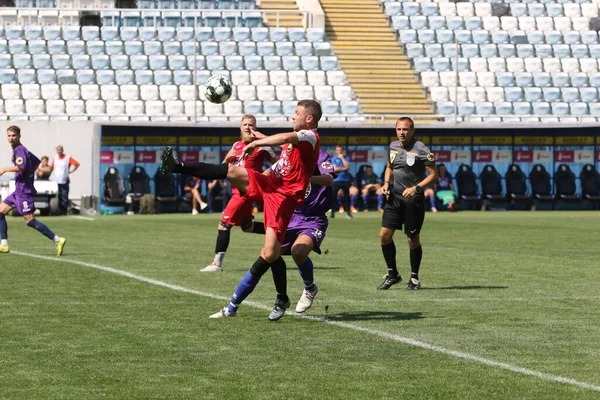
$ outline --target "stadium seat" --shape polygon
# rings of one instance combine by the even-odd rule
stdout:
[[[557,169],[554,175],[554,183],[556,190],[556,199],[560,201],[574,201],[579,200],[579,196],[576,193],[576,178],[570,168],[567,164],[560,164]]]
[[[457,184],[458,193],[458,197],[460,200],[469,204],[478,204],[480,200],[480,197],[478,193],[477,177],[472,171],[470,166],[464,164],[459,167],[455,177]]]
[[[580,181],[582,193],[582,198],[587,201],[596,204],[600,203],[600,175],[596,169],[593,164],[586,164],[582,169],[580,175]]]
[[[502,177],[491,163],[485,166],[480,174],[479,179],[481,183],[482,193],[481,197],[482,201],[482,205],[481,210],[484,211],[496,204],[503,204],[505,199],[503,192],[502,181]]]

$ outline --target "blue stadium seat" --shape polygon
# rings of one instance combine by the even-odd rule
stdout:
[[[479,102],[475,103],[476,114],[485,115],[491,115],[495,112],[493,103],[488,101],[484,101],[486,102]]]
[[[51,68],[51,56],[46,54],[37,54],[33,56],[33,67],[36,69],[44,69]]]
[[[437,103],[437,107],[438,111],[437,112],[442,115],[450,115],[454,114],[455,104],[454,102],[448,101],[444,101],[446,102],[441,102]]]
[[[579,91],[577,88],[569,87],[564,87],[560,89],[561,91],[561,95],[562,101],[570,103],[573,102],[579,101]]]
[[[233,29],[232,27],[232,32],[233,40],[237,42],[241,42],[248,41],[250,40],[252,35],[250,29],[246,27],[234,27]],[[257,29],[261,29],[259,28],[254,28],[253,31]]]
[[[430,29],[422,29],[417,31],[418,41],[423,44],[436,43],[436,32]],[[447,30],[437,31],[437,42],[444,43],[445,43],[442,39],[441,41],[440,35],[444,32],[452,32]]]
[[[400,14],[402,11],[401,3],[399,2],[397,2],[387,1],[383,3],[384,7],[384,11],[387,16],[394,16]]]
[[[149,65],[148,56],[142,55],[133,55],[135,56],[130,56],[130,65],[132,70],[145,70],[149,68]]]
[[[157,41],[144,41],[146,42],[142,42],[144,54],[149,56],[154,55],[161,55],[162,53],[162,46],[161,42]]]
[[[269,41],[270,42],[260,42],[256,43],[257,50],[257,54],[261,56],[265,56],[274,55],[275,53],[275,45],[274,43]],[[281,42],[283,43],[278,43],[278,45],[285,43],[285,45],[289,46],[293,46],[294,45],[290,42]],[[286,54],[281,54],[284,55],[288,55]]]
[[[72,57],[72,63],[73,69],[77,70],[82,69],[90,69],[91,67],[91,60],[89,55],[85,54],[83,55],[76,55]]]
[[[552,46],[553,48],[554,57],[557,58],[570,58],[571,56],[571,50],[569,45],[565,44],[556,44]]]
[[[172,41],[168,42],[163,42],[163,53],[166,55],[181,55],[182,53],[181,43],[177,41]]]
[[[206,63],[207,69],[212,70],[217,70],[224,69],[225,67],[225,61],[223,56],[213,55],[211,56],[206,56]]]
[[[471,43],[467,44],[463,44],[461,45],[462,53],[462,57],[471,58],[476,57],[480,57],[480,46],[476,44]],[[482,54],[481,56],[484,57]]]
[[[536,57],[541,58],[541,59],[553,57],[553,50],[552,45],[548,44],[537,44],[535,47],[535,51]]]
[[[426,17],[422,15],[417,15],[419,16],[414,16],[410,17],[410,25],[412,29],[418,30],[422,29],[426,29],[428,28],[428,24],[427,17]]]
[[[533,103],[533,114],[538,115],[549,115],[551,112],[551,108],[549,103],[547,102],[535,102],[537,103]]]
[[[95,26],[81,26],[81,32],[80,39],[85,41],[96,40],[100,40],[100,31],[99,27]],[[101,39],[103,40],[115,40],[118,35],[118,29],[114,27],[107,27],[105,35],[107,36]],[[107,32],[112,32],[116,36],[112,37]],[[78,39],[64,39],[67,40],[80,40]],[[65,37],[63,31],[63,39]],[[73,34],[73,37],[77,36]]]
[[[96,55],[105,54],[105,48],[104,41],[100,40],[95,40],[97,41],[90,41],[86,43],[86,50],[87,54],[92,55]]]
[[[510,43],[510,40],[508,32],[501,30],[496,31],[492,32],[492,42],[498,44]]]
[[[125,48],[123,44],[124,43],[119,40],[114,40],[116,41],[111,41],[105,42],[105,53],[112,56],[115,55],[123,55],[127,52],[125,52]]]
[[[513,106],[511,102],[496,102],[494,106],[497,114],[500,115],[509,115],[513,114]]]
[[[140,41],[148,41],[155,40],[157,35],[157,28],[153,26],[146,26],[138,28],[138,36]]]
[[[148,57],[148,61],[149,69],[154,70],[166,70],[168,66],[167,57],[163,55],[154,55]]]
[[[138,85],[149,85],[154,84],[154,76],[152,71],[146,70],[138,70],[136,71],[135,72],[135,83]]]
[[[245,101],[244,104],[244,113],[247,114],[262,114],[262,102],[257,100],[258,101]]]
[[[590,106],[590,114],[593,116],[600,116],[600,103],[591,103]]]
[[[12,63],[13,56],[12,56],[9,54],[0,54],[0,69],[12,68],[13,64]]]
[[[582,44],[574,44],[570,46],[571,48],[571,52],[573,57],[578,58],[588,58],[590,55],[588,45]]]
[[[5,28],[5,30],[4,34],[6,39],[10,41],[13,40],[19,40],[24,38],[24,32],[22,27],[14,25],[10,25]]]
[[[515,81],[516,85],[522,88],[526,87],[530,87],[533,86],[533,77],[532,73],[528,72],[521,72],[519,73],[515,73]]]
[[[86,54],[85,43],[84,41],[80,40],[71,40],[66,42],[67,48],[67,53],[71,55],[84,54]]]
[[[231,71],[236,70],[243,70],[244,68],[244,60],[242,56],[236,55],[225,56],[225,65],[227,69]]]
[[[569,85],[570,81],[569,74],[564,72],[556,72],[550,75],[552,75],[553,86],[559,88],[561,88]]]
[[[589,111],[588,104],[584,102],[573,102],[569,104],[570,114],[580,116],[585,115],[589,115]]]
[[[154,83],[158,85],[172,85],[173,83],[173,71],[164,70],[162,71],[154,71]]]
[[[29,25],[30,26],[25,26],[24,36],[25,40],[38,40],[42,39],[43,35],[42,27],[41,26]]]
[[[527,31],[527,39],[529,43],[533,45],[537,45],[541,44],[545,42],[545,36],[543,32],[538,30]]]
[[[187,60],[186,56],[180,55],[171,55],[173,56],[168,56],[168,68],[174,71],[187,69]]]
[[[547,87],[542,89],[543,93],[544,101],[549,103],[553,103],[559,101],[560,99],[560,89],[555,87]]]
[[[3,68],[5,69],[0,69],[0,84],[13,84],[17,82],[16,79],[16,72],[14,69],[8,68]]]
[[[62,39],[65,41],[76,41],[81,40],[81,36],[80,27],[78,26],[64,26],[63,28],[62,35]]]
[[[222,23],[223,25],[222,17],[220,12],[203,12],[202,17],[205,22],[205,26],[213,28],[223,26]]]
[[[191,71],[183,70],[175,70],[174,73],[173,78],[175,86],[176,85],[189,85],[193,84],[193,80]]]
[[[187,56],[187,69],[192,70],[204,70],[206,67],[205,58],[202,56]]]
[[[13,64],[14,68],[18,70],[23,69],[27,69],[32,67],[32,62],[31,55],[27,54],[17,54],[13,56]],[[6,69],[6,66],[2,67]]]
[[[416,43],[417,41],[417,33],[415,30],[409,29],[400,32],[400,41],[405,44],[412,43]]]
[[[430,16],[428,19],[428,25],[430,29],[437,30],[446,28],[446,21],[445,17],[441,16]],[[394,19],[397,18],[406,18],[406,21],[408,21],[408,17],[403,16],[393,17],[393,24],[395,29],[399,30],[408,28],[408,25],[402,27],[403,21],[399,19],[397,23]]]
[[[464,19],[460,16],[448,16],[447,15],[446,20],[447,29],[452,30],[456,30],[463,29],[464,27]]]
[[[183,42],[182,45],[182,55],[188,56],[192,56],[195,54],[201,54],[201,47],[199,43],[192,41],[190,42]]]
[[[97,70],[102,70],[109,69],[110,67],[110,56],[109,56],[105,54],[99,54],[91,56],[91,61],[92,69]]]
[[[96,82],[100,85],[116,84],[115,83],[115,73],[114,71],[109,69],[110,70],[98,70],[95,72]]]
[[[339,66],[338,61],[336,56],[322,56],[321,55],[320,60],[321,69],[325,71],[329,71],[338,70]]]
[[[487,43],[487,44],[476,45],[479,46],[480,56],[486,58],[491,58],[498,57],[499,53],[500,47],[495,44],[491,43]],[[514,46],[512,45],[499,45],[502,46],[513,46],[512,49],[514,53]],[[506,58],[510,57],[510,55],[508,56],[503,56],[501,52],[501,57]]]
[[[114,40],[119,40],[124,41],[129,40],[133,40],[137,38],[137,28],[133,27],[128,27],[120,28],[120,32],[118,27],[103,27],[100,31],[100,38],[105,41]],[[82,36],[86,41],[91,40],[96,40],[99,38],[93,38],[90,30],[90,39],[86,39],[87,34],[84,32],[82,32]]]
[[[490,35],[488,31],[480,29],[481,30],[476,30],[472,32],[472,38],[474,43],[481,44],[490,43]]]
[[[465,20],[465,24],[464,28],[468,30],[474,31],[477,30],[482,29],[482,22],[480,17],[472,16],[474,17],[467,17]]]
[[[542,96],[542,89],[538,87],[528,87],[524,89],[525,99],[526,101],[531,102],[535,102],[542,101],[543,97]]]
[[[581,89],[580,87],[580,92],[581,100],[584,102],[589,103],[593,103],[598,102],[598,91],[596,88],[592,87],[582,87]]]
[[[593,44],[597,44],[599,39],[598,32],[592,30],[588,30],[581,33],[581,39],[582,43],[590,45]]]
[[[520,101],[518,102],[514,102],[513,105],[513,110],[515,115],[527,115],[531,114],[532,110],[532,106],[530,102],[526,101]]]
[[[202,54],[206,56],[218,55],[219,53],[219,48],[218,43],[214,42],[210,42],[204,41],[206,42],[201,42],[200,46],[201,48],[201,54]]]
[[[551,44],[559,44],[563,43],[563,36],[561,32],[556,30],[552,30],[554,31],[548,31],[545,36],[546,38],[546,43]]]
[[[474,115],[476,110],[475,103],[468,101],[464,102],[460,102],[458,106],[458,114],[464,116]]]
[[[115,71],[115,81],[117,85],[129,85],[134,83],[134,72],[130,70],[119,70]]]
[[[425,55],[423,46],[422,44],[414,43],[410,43],[412,44],[407,44],[405,45],[406,53],[409,58],[421,57]],[[439,49],[439,53],[436,52],[434,56],[441,56],[442,52],[441,45],[438,44],[435,49],[435,51]],[[425,45],[428,46],[436,46],[431,44],[429,45]],[[433,47],[432,48],[433,51]]]
[[[129,69],[129,57],[125,55],[113,55],[111,56],[110,57],[110,63],[111,69],[116,70],[122,70]]]
[[[24,40],[20,39],[18,40],[14,40],[8,41],[8,52],[12,54],[24,54],[28,53],[27,48],[27,42]]]
[[[454,31],[455,36],[455,40],[459,43],[463,44],[464,43],[472,43],[472,36],[471,31],[463,29],[458,30]]]
[[[56,73],[54,69],[40,69],[38,70],[37,71],[37,83],[42,84],[54,84],[57,82],[56,77]]]
[[[309,71],[319,70],[320,69],[319,64],[319,58],[315,56],[303,56],[305,57],[301,57],[302,69]]]
[[[410,58],[421,57],[425,56],[431,58],[442,57],[444,56],[442,44],[428,44],[424,46],[425,53],[417,54],[416,46],[423,47],[423,45],[419,44],[412,44],[406,45],[408,51],[409,47],[407,46],[415,46],[413,51],[415,55]]]
[[[71,67],[71,57],[68,55],[53,55],[52,58],[52,68],[57,69],[55,70],[64,69],[70,69]]]
[[[283,69],[289,71],[300,70],[301,68],[300,57],[296,56],[284,56],[283,58],[282,56],[282,61]]]
[[[444,44],[442,45],[443,49],[443,53],[444,57],[447,57],[452,59],[457,57],[457,46],[454,44]]]
[[[176,30],[176,40],[183,42],[190,41],[194,40],[194,29],[190,27],[181,27]]]
[[[497,74],[497,82],[498,86],[503,87],[508,87],[513,86],[515,85],[514,76],[512,73],[508,72],[501,72]]]
[[[525,58],[534,57],[534,49],[533,45],[529,44],[517,44],[516,47],[517,52],[517,56],[521,58]]]
[[[550,74],[546,72],[538,72],[534,74],[534,85],[539,88],[549,87],[552,83]]]
[[[551,103],[552,114],[561,116],[564,115],[569,115],[570,111],[569,106],[569,104],[565,102],[553,102],[555,103]]]
[[[17,69],[17,83],[22,84],[20,85],[26,84],[30,84],[37,83],[36,76],[36,71],[33,69]]]
[[[340,112],[340,106],[338,101],[328,100],[322,102],[322,110],[324,115],[339,114]]]
[[[579,88],[588,87],[589,85],[588,79],[588,75],[586,73],[582,72],[571,73],[570,76],[571,86]]]
[[[523,89],[520,87],[506,87],[505,90],[505,97],[507,101],[514,102],[521,101],[523,97]]]
[[[95,80],[95,74],[93,70],[76,70],[75,74],[76,76],[76,82],[81,85],[93,84],[96,83]],[[38,74],[38,78],[39,80],[39,76]]]
[[[434,58],[432,63],[432,59],[424,57],[414,59],[415,65],[415,69],[419,72],[424,72],[432,70],[432,69],[437,72],[441,72],[450,71],[452,67],[451,66],[450,59],[445,57],[438,57]]]
[[[261,26],[262,24],[262,14],[257,12],[253,12],[255,13],[245,13],[244,15],[243,22],[244,26],[252,28]],[[235,26],[238,24],[234,25]]]
[[[183,12],[182,15],[183,22],[183,26],[187,27],[196,28],[204,28],[204,20],[202,16],[202,13],[197,11],[191,11],[187,12]]]

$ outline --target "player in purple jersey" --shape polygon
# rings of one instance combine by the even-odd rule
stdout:
[[[301,313],[307,311],[311,306],[318,292],[318,288],[314,282],[313,263],[309,256],[312,250],[321,255],[320,247],[329,223],[326,214],[327,210],[331,209],[333,197],[332,185],[336,175],[329,155],[325,151],[320,150],[317,166],[306,190],[304,205],[295,209],[282,244],[281,255],[291,255],[297,265],[301,276],[304,282],[304,290],[296,308],[296,312]],[[250,295],[258,283],[260,279],[252,275],[251,271],[248,271],[236,289],[229,305],[217,313],[209,317],[213,318],[234,317],[242,301]],[[278,273],[272,270],[273,274]]]
[[[15,172],[15,191],[8,196],[0,205],[0,253],[9,253],[10,249],[8,243],[7,224],[5,216],[12,208],[17,208],[18,212],[23,216],[27,225],[37,230],[56,243],[57,257],[62,254],[67,240],[56,235],[44,224],[34,218],[35,207],[34,198],[36,191],[34,187],[34,175],[40,161],[37,157],[26,149],[20,142],[21,136],[19,126],[10,126],[7,130],[7,134],[9,143],[13,149],[12,167],[0,168],[0,177],[5,173],[11,172]]]

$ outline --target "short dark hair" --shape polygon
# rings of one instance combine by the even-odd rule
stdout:
[[[307,111],[309,115],[313,116],[313,118],[315,122],[315,126],[317,126],[322,116],[322,110],[319,102],[318,102],[314,100],[300,100],[297,105],[302,107]]]
[[[398,119],[396,123],[402,121],[409,121],[410,125],[410,129],[414,129],[414,121],[409,117],[402,117]]]
[[[8,126],[7,131],[11,131],[16,134],[19,135],[21,134],[21,131],[19,127],[15,125],[13,125],[9,127]]]

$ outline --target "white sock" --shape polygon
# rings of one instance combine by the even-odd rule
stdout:
[[[218,252],[220,253],[216,253],[215,256],[213,263],[218,266],[221,267],[222,262],[225,256],[225,252]]]
[[[58,244],[60,241],[60,237],[56,235],[55,234],[53,241],[54,239],[55,244]]]
[[[0,246],[3,247],[8,247],[8,240],[6,239],[1,239],[0,242]]]

